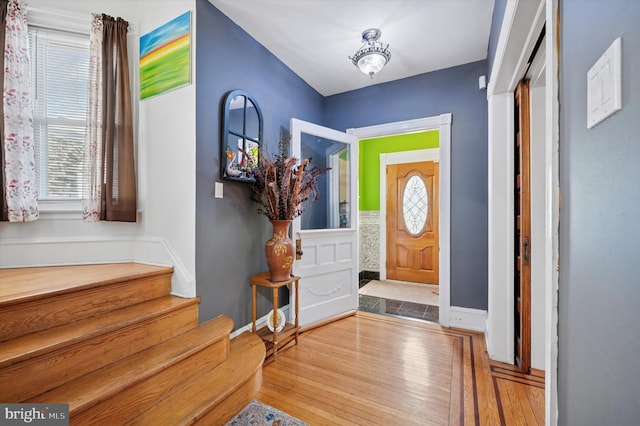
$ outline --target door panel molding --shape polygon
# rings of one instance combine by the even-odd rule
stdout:
[[[359,139],[364,139],[422,131],[439,130],[439,146],[438,151],[440,167],[439,195],[440,221],[440,245],[439,268],[440,275],[439,300],[439,322],[441,326],[449,327],[450,321],[450,263],[451,255],[450,251],[451,193],[451,132],[452,114],[448,113],[436,116],[359,128],[348,129],[347,133],[354,135]],[[384,160],[386,169],[386,161],[394,161],[394,155],[412,155],[405,153],[392,153],[388,154],[381,154],[381,167]],[[380,206],[380,224],[386,223],[386,214],[382,216],[386,208]],[[386,200],[386,183],[381,183],[381,191],[385,188],[379,200]],[[417,161],[433,161],[433,158],[413,158]],[[386,237],[384,242],[380,241],[381,248],[386,246]],[[385,236],[384,231],[380,235],[381,239]],[[381,262],[381,276],[384,262]],[[381,259],[386,259],[386,247],[385,254]],[[386,174],[381,174],[381,178]]]
[[[353,229],[328,229],[324,230],[303,230],[297,231],[297,236],[301,238],[303,255],[301,259],[295,262],[295,273],[305,279],[299,290],[300,303],[299,316],[300,325],[307,326],[314,323],[320,323],[327,319],[327,312],[331,312],[332,316],[355,310],[354,301],[354,294],[357,301],[358,282],[355,278],[357,267],[357,231]]]

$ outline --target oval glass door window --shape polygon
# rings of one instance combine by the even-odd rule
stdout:
[[[421,178],[414,174],[407,182],[405,187],[403,196],[402,207],[405,225],[407,230],[414,235],[418,234],[423,228],[427,220],[428,208],[428,197],[425,184]]]

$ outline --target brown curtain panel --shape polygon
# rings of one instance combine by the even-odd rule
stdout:
[[[103,138],[104,180],[101,220],[132,222],[136,222],[136,184],[134,164],[134,146],[131,97],[127,45],[128,22],[120,18],[115,19],[107,15],[102,15],[103,23],[103,94],[104,127]]]
[[[0,187],[0,221],[8,221],[8,209],[6,197],[6,187],[4,153],[5,148],[4,111],[4,104],[3,100],[0,104]],[[8,4],[8,0],[0,0],[0,50],[3,52],[0,55],[0,67],[3,71],[2,78],[0,78],[0,94],[4,94],[4,71],[5,67],[4,60],[5,31],[6,19]]]

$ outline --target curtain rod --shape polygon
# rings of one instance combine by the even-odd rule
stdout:
[[[82,14],[66,10],[37,7],[27,5],[26,9],[27,13],[28,24],[38,27],[57,30],[62,30],[86,35],[90,33],[92,17],[91,13]],[[128,30],[129,35],[137,35],[137,24],[128,21],[129,25]]]

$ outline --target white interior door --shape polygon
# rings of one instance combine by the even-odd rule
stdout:
[[[320,176],[318,182],[319,200],[308,208],[302,215],[293,222],[293,238],[300,239],[303,255],[294,262],[294,274],[300,277],[299,300],[299,320],[302,327],[309,328],[354,312],[358,305],[357,177],[358,145],[355,136],[292,118],[291,123],[291,151],[293,156],[312,159],[309,167],[331,167],[330,171]]]

